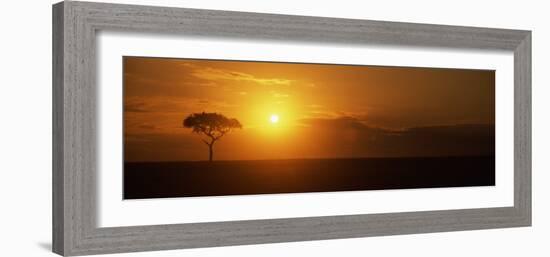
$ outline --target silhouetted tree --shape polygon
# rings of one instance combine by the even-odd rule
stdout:
[[[185,118],[183,122],[183,126],[187,128],[192,128],[192,132],[199,134],[203,134],[210,138],[207,140],[202,140],[209,148],[209,161],[213,161],[213,147],[214,143],[226,134],[232,130],[238,128],[242,128],[241,123],[236,119],[232,118],[228,118],[221,114],[215,113],[207,113],[204,112],[200,113],[196,113],[192,114]]]

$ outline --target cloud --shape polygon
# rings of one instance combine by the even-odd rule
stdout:
[[[367,107],[363,107],[364,110],[360,111],[346,111],[332,110],[318,104],[310,104],[305,106],[306,110],[305,115],[306,118],[314,119],[318,118],[327,119],[336,119],[344,117],[348,118],[352,118],[358,120],[366,120],[368,114]]]
[[[235,107],[235,105],[222,101],[208,99],[176,97],[154,97],[135,96],[131,97],[126,97],[124,101],[124,124],[125,134],[130,135],[155,134],[164,134],[168,135],[173,134],[177,135],[184,132],[181,126],[182,121],[185,116],[197,112],[220,112],[225,113]]]
[[[289,94],[281,93],[273,91],[269,92],[271,93],[272,97],[277,98],[287,98],[291,96]]]
[[[218,91],[221,85],[215,81],[207,81],[198,79],[180,69],[178,72],[174,71],[173,73],[161,72],[154,73],[150,71],[144,71],[141,73],[133,72],[135,73],[127,72],[124,75],[124,92],[125,96],[147,96],[151,97],[158,96],[184,96],[189,97],[198,96],[206,92],[208,93]]]
[[[147,107],[148,107],[146,102],[144,101],[137,101],[133,99],[128,99],[130,100],[125,100],[124,105],[124,111],[127,112],[147,112],[149,111]]]
[[[293,81],[288,79],[274,78],[263,78],[257,77],[251,74],[223,69],[208,67],[203,67],[195,65],[188,63],[181,64],[181,65],[192,69],[191,74],[195,77],[206,80],[215,81],[223,80],[242,81],[251,82],[263,85],[290,85]]]
[[[465,155],[494,155],[495,139],[494,124],[461,124],[414,127],[397,130],[383,128],[372,126],[364,121],[350,117],[341,117],[339,118],[315,118],[300,120],[305,126],[304,134],[310,135],[305,141],[317,140],[317,148],[330,149],[335,149],[333,155],[350,156],[377,156],[390,157],[413,156],[442,156]]]
[[[236,105],[223,101],[209,99],[197,98],[175,97],[154,96],[150,97],[144,96],[127,96],[124,100],[124,113],[130,113],[134,112],[143,113],[151,112],[166,113],[172,113],[193,112],[209,110],[221,110],[237,106]]]
[[[154,130],[159,128],[158,126],[148,123],[143,123],[137,126],[140,128],[150,130]]]

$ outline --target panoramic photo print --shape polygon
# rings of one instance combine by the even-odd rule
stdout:
[[[124,56],[123,61],[124,168],[123,173],[124,199],[320,192],[477,186],[495,186],[495,70],[484,70],[273,62],[141,57]]]

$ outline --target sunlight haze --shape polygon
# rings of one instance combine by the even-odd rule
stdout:
[[[264,62],[133,57],[124,57],[124,120],[125,160],[135,161],[204,160],[206,151],[200,136],[181,126],[183,119],[193,113],[218,113],[239,120],[243,129],[233,131],[216,142],[216,157],[221,160],[234,160],[320,158],[462,155],[473,153],[480,154],[493,151],[477,141],[459,145],[461,135],[489,135],[494,134],[495,71],[480,70],[392,67],[348,65],[306,64]],[[437,141],[437,135],[453,135],[442,140],[436,145],[423,143],[428,136]]]

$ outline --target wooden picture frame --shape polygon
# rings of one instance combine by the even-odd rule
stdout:
[[[64,256],[251,244],[375,236],[528,226],[531,225],[531,31],[434,25],[375,21],[190,9],[66,1],[53,5],[53,251]],[[362,44],[373,44],[514,51],[514,206],[508,207],[373,214],[217,222],[98,228],[96,222],[96,119],[96,50],[95,35],[100,30],[164,33],[249,39]]]

